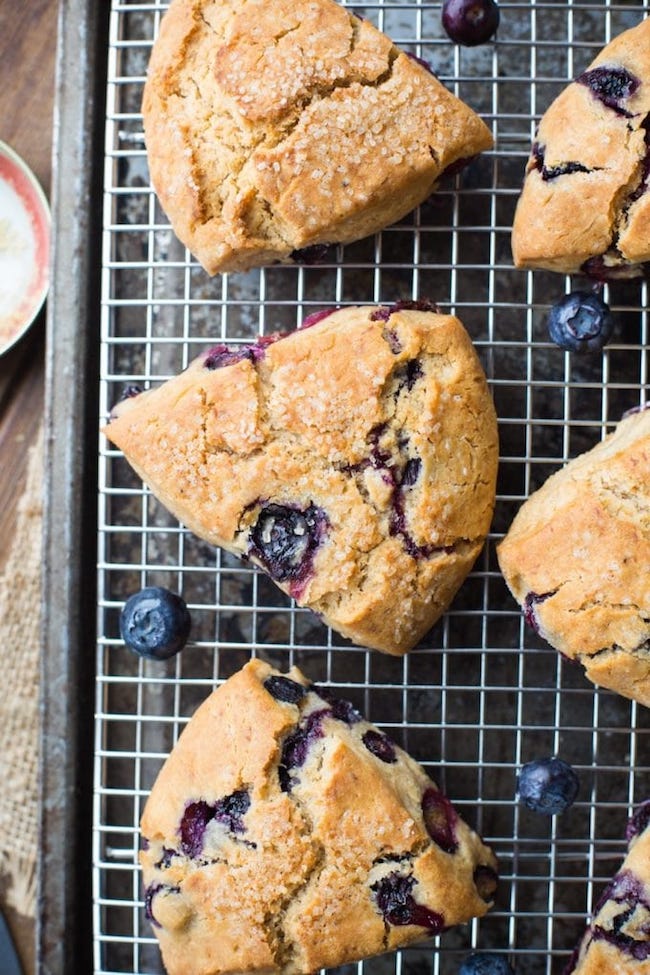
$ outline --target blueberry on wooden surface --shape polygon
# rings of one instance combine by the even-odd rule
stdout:
[[[575,291],[566,295],[550,309],[547,322],[549,335],[552,341],[562,349],[580,354],[599,352],[611,339],[614,328],[614,320],[609,307],[597,293],[592,291]]]
[[[191,625],[190,614],[182,597],[162,587],[147,587],[132,595],[126,602],[120,616],[120,634],[128,648],[143,657],[156,660],[165,660],[179,652],[185,645],[189,636]]]
[[[450,39],[456,43],[466,46],[476,46],[487,42],[494,34],[498,27],[500,19],[500,10],[496,0],[444,0],[442,11],[442,24]]]
[[[547,815],[554,815],[562,813],[572,805],[576,798],[579,786],[578,776],[570,765],[557,757],[552,757],[547,759],[531,761],[521,768],[517,781],[517,789],[520,800],[530,810]]]

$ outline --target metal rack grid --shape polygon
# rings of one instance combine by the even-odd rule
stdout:
[[[649,368],[647,284],[634,282],[612,284],[605,293],[620,323],[614,340],[602,355],[582,361],[549,344],[543,323],[547,309],[573,282],[558,275],[514,271],[508,245],[512,216],[535,127],[546,106],[610,38],[648,14],[648,2],[557,0],[501,3],[501,27],[495,43],[471,50],[453,46],[441,31],[439,2],[389,0],[348,5],[389,33],[395,42],[430,62],[441,80],[481,114],[493,130],[496,145],[406,219],[374,238],[331,250],[319,268],[282,267],[209,279],[174,237],[149,185],[139,108],[149,50],[167,3],[112,1],[109,45],[103,221],[100,412],[104,417],[127,383],[147,385],[177,373],[206,345],[252,338],[260,333],[295,327],[308,312],[329,306],[427,296],[463,319],[484,363],[499,416],[501,456],[497,507],[489,543],[447,614],[416,650],[401,660],[352,647],[293,604],[259,573],[196,539],[168,515],[102,437],[99,447],[98,620],[94,824],[94,949],[97,974],[162,972],[156,941],[144,916],[137,857],[139,816],[158,770],[192,712],[214,687],[257,653],[283,669],[295,662],[313,679],[332,684],[420,760],[499,856],[502,878],[497,904],[486,918],[450,932],[432,944],[359,964],[359,972],[452,975],[470,948],[507,951],[519,975],[554,975],[562,970],[603,884],[615,871],[624,853],[624,823],[633,805],[650,794],[647,710],[592,687],[581,674],[527,629],[499,574],[494,549],[521,502],[556,468],[600,439],[626,409],[646,400]],[[129,594],[147,584],[167,585],[184,594],[193,616],[193,639],[180,656],[165,664],[141,662],[119,640],[118,613]],[[573,763],[582,779],[578,802],[566,816],[546,819],[520,808],[515,799],[515,772],[525,760],[556,753]]]

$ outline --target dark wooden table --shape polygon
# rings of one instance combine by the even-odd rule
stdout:
[[[35,174],[49,199],[51,184],[53,113],[58,0],[30,0],[26,3],[0,2],[0,90],[2,94],[0,113],[0,140],[6,142],[20,155]],[[38,431],[44,408],[45,314],[44,309],[25,337],[0,360],[0,570],[5,564],[15,524],[17,504],[23,491],[28,453]],[[10,912],[7,917],[14,934],[26,975],[35,971],[34,923]]]
[[[28,3],[0,3],[0,90],[2,94],[0,113],[0,140],[6,142],[20,155],[35,174],[49,199],[51,184],[53,109],[58,0],[29,0]],[[15,520],[16,508],[24,482],[28,451],[35,438],[43,412],[45,317],[44,309],[25,337],[0,360],[0,567],[4,566]]]

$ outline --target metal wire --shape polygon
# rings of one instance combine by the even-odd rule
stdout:
[[[358,972],[452,975],[469,949],[507,951],[519,975],[554,975],[562,970],[602,887],[624,855],[624,823],[634,804],[649,795],[648,711],[593,686],[527,628],[498,571],[494,550],[521,502],[558,467],[599,440],[625,410],[647,399],[648,341],[647,286],[636,281],[611,285],[606,295],[619,321],[618,334],[601,356],[580,362],[549,343],[544,326],[545,311],[573,283],[555,274],[514,271],[508,246],[512,217],[535,127],[547,105],[611,38],[648,14],[648,2],[501,2],[501,28],[495,42],[473,50],[452,46],[440,28],[440,2],[378,2],[348,5],[389,33],[397,43],[430,62],[443,82],[483,116],[495,135],[495,146],[405,220],[375,238],[333,250],[320,268],[277,268],[209,279],[174,236],[149,184],[139,105],[150,48],[167,4],[113,1],[109,40],[103,214],[100,414],[106,415],[126,383],[153,384],[180,371],[207,344],[249,339],[263,332],[295,327],[309,311],[329,306],[426,296],[463,319],[484,363],[499,414],[501,453],[497,508],[488,545],[452,607],[423,644],[401,660],[349,646],[286,598],[259,573],[199,541],[169,516],[102,437],[99,444],[98,616],[94,820],[94,966],[97,974],[162,972],[158,949],[144,912],[137,858],[141,810],[160,766],[199,702],[255,653],[284,668],[296,662],[315,680],[330,682],[419,759],[498,854],[502,879],[497,905],[487,918],[447,933],[432,944],[358,964]],[[149,584],[166,585],[184,594],[193,617],[193,641],[167,664],[147,663],[130,654],[119,640],[118,613],[130,593]],[[567,815],[548,820],[520,808],[515,797],[516,770],[529,759],[557,753],[573,764],[582,780],[578,801]]]

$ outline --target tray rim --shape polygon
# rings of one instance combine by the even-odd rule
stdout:
[[[39,702],[40,709],[39,766],[42,797],[39,811],[38,890],[36,933],[36,971],[41,975],[73,975],[92,970],[91,864],[93,699],[96,575],[83,567],[95,564],[97,461],[83,446],[94,441],[97,427],[96,403],[87,393],[98,374],[99,328],[92,328],[99,315],[101,193],[103,125],[109,5],[86,0],[59,0],[55,84],[51,197],[52,235],[50,262],[51,285],[46,318],[45,453],[42,585],[43,607]]]

